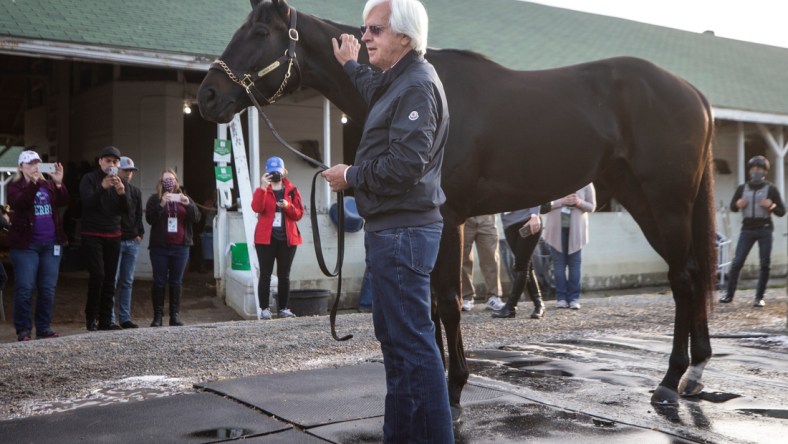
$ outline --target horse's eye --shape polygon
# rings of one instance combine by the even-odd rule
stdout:
[[[266,37],[270,34],[270,30],[268,26],[262,25],[257,25],[252,28],[252,32],[254,36],[261,37]]]

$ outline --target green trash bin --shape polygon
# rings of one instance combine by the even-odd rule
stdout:
[[[251,270],[250,263],[249,254],[247,246],[247,243],[236,243],[231,246],[231,268],[235,270]]]

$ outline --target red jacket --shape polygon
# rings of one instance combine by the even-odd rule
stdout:
[[[276,197],[270,185],[264,189],[258,187],[255,191],[252,202],[252,208],[258,215],[258,220],[255,231],[255,244],[262,244],[266,245],[270,244],[272,233],[272,226],[276,209]],[[300,245],[302,242],[302,238],[296,222],[302,218],[304,209],[300,194],[297,188],[287,179],[283,178],[283,182],[285,199],[290,205],[284,210],[285,218],[285,228],[288,246]]]

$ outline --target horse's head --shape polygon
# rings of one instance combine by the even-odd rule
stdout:
[[[298,38],[298,32],[294,29],[295,11],[291,9],[285,0],[251,0],[252,10],[246,20],[236,32],[220,57],[212,64],[199,89],[197,96],[201,113],[204,118],[211,121],[225,123],[230,121],[233,115],[252,104],[248,94],[254,94],[256,100],[263,105],[272,103],[280,97],[297,89],[301,80],[300,68],[296,59],[295,48]]]

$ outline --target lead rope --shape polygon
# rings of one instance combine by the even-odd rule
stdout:
[[[251,92],[247,91],[252,102],[259,112],[275,139],[283,146],[318,170],[313,177],[310,198],[310,214],[315,252],[319,267],[326,277],[338,277],[337,293],[330,311],[330,325],[332,337],[338,341],[345,341],[353,338],[352,334],[341,337],[336,334],[336,317],[342,284],[342,268],[344,257],[344,191],[337,192],[338,237],[337,242],[337,257],[334,271],[329,271],[324,258],[317,219],[316,202],[316,181],[318,176],[329,167],[302,153],[287,143],[278,133],[257,100]]]

